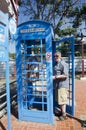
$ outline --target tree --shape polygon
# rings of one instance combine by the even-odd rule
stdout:
[[[19,0],[19,7],[20,5],[19,11],[19,15],[21,15],[21,13],[26,16],[28,16],[29,20],[40,19],[40,20],[44,20],[49,22],[53,25],[54,33],[54,34],[58,34],[58,37],[66,36],[70,35],[68,36],[74,35],[74,37],[78,37],[78,31],[77,31],[79,27],[82,23],[82,21],[85,21],[86,23],[86,4],[78,3],[81,1],[79,0]],[[76,38],[76,42],[77,44],[77,40]]]
[[[68,34],[70,35],[75,33],[76,35],[76,28],[78,28],[81,23],[82,19],[86,19],[86,7],[85,5],[80,8],[79,7],[79,0],[74,0],[76,1],[70,0],[42,0],[38,1],[40,0],[19,0],[19,2],[20,8],[24,8],[23,9],[19,14],[23,13],[23,15],[27,15],[28,16],[30,20],[37,19],[44,20],[50,22],[52,23],[50,24],[52,24],[54,28],[54,32],[57,33],[58,33],[59,36]],[[67,29],[67,30],[64,28],[63,27],[61,32],[61,28],[63,24],[68,24]],[[62,33],[63,31],[63,35]]]
[[[16,56],[15,53],[9,53],[9,57],[13,59],[15,59]]]

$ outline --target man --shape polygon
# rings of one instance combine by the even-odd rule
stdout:
[[[59,52],[57,52],[54,54],[55,62],[53,73],[53,77],[55,88],[55,92],[56,102],[57,100],[59,107],[60,105],[61,112],[59,118],[61,120],[67,119],[66,113],[66,109],[67,97],[67,92],[69,84],[68,75],[68,64],[64,61],[63,61],[61,57],[61,53]]]

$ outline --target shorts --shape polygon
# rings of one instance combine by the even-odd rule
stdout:
[[[55,94],[55,98],[58,103],[58,105],[62,105],[67,103],[67,98],[68,92],[67,88],[58,88],[60,89],[56,89]]]

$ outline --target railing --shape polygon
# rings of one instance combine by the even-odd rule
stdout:
[[[74,65],[75,71],[76,73],[80,72],[81,74],[82,70],[82,57],[75,57],[74,60]],[[84,72],[86,72],[86,57],[84,57]],[[72,67],[72,60],[70,63],[70,70]],[[67,58],[65,57],[62,58],[66,61],[67,61]]]
[[[77,58],[79,57],[75,57],[74,61],[75,65],[75,72],[82,72],[82,57]],[[84,57],[84,72],[86,72],[86,57]]]
[[[6,115],[7,110],[7,106],[6,95],[6,84],[5,83],[1,85],[0,88],[0,119],[5,113]],[[16,80],[15,80],[11,82],[10,83],[10,96],[11,94],[10,98],[11,108],[16,105],[17,105],[17,95],[16,84]]]
[[[75,56],[74,61],[75,72],[82,72],[82,57],[76,57]],[[11,75],[15,74],[15,60],[11,60],[9,61],[10,75],[13,76]],[[5,76],[6,68],[5,63],[1,64],[0,62],[0,78],[6,77]],[[86,73],[86,57],[84,57],[84,70]],[[66,60],[66,57],[63,58]]]

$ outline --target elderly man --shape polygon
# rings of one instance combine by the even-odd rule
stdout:
[[[61,54],[60,52],[56,52],[54,55],[55,60],[55,64],[53,70],[54,68],[53,73],[53,78],[54,82],[55,92],[56,102],[57,100],[59,107],[60,105],[61,112],[59,116],[60,121],[61,120],[63,120],[67,119],[66,110],[67,96],[69,83],[68,80],[69,82],[68,75],[68,65],[63,59],[62,61]]]

